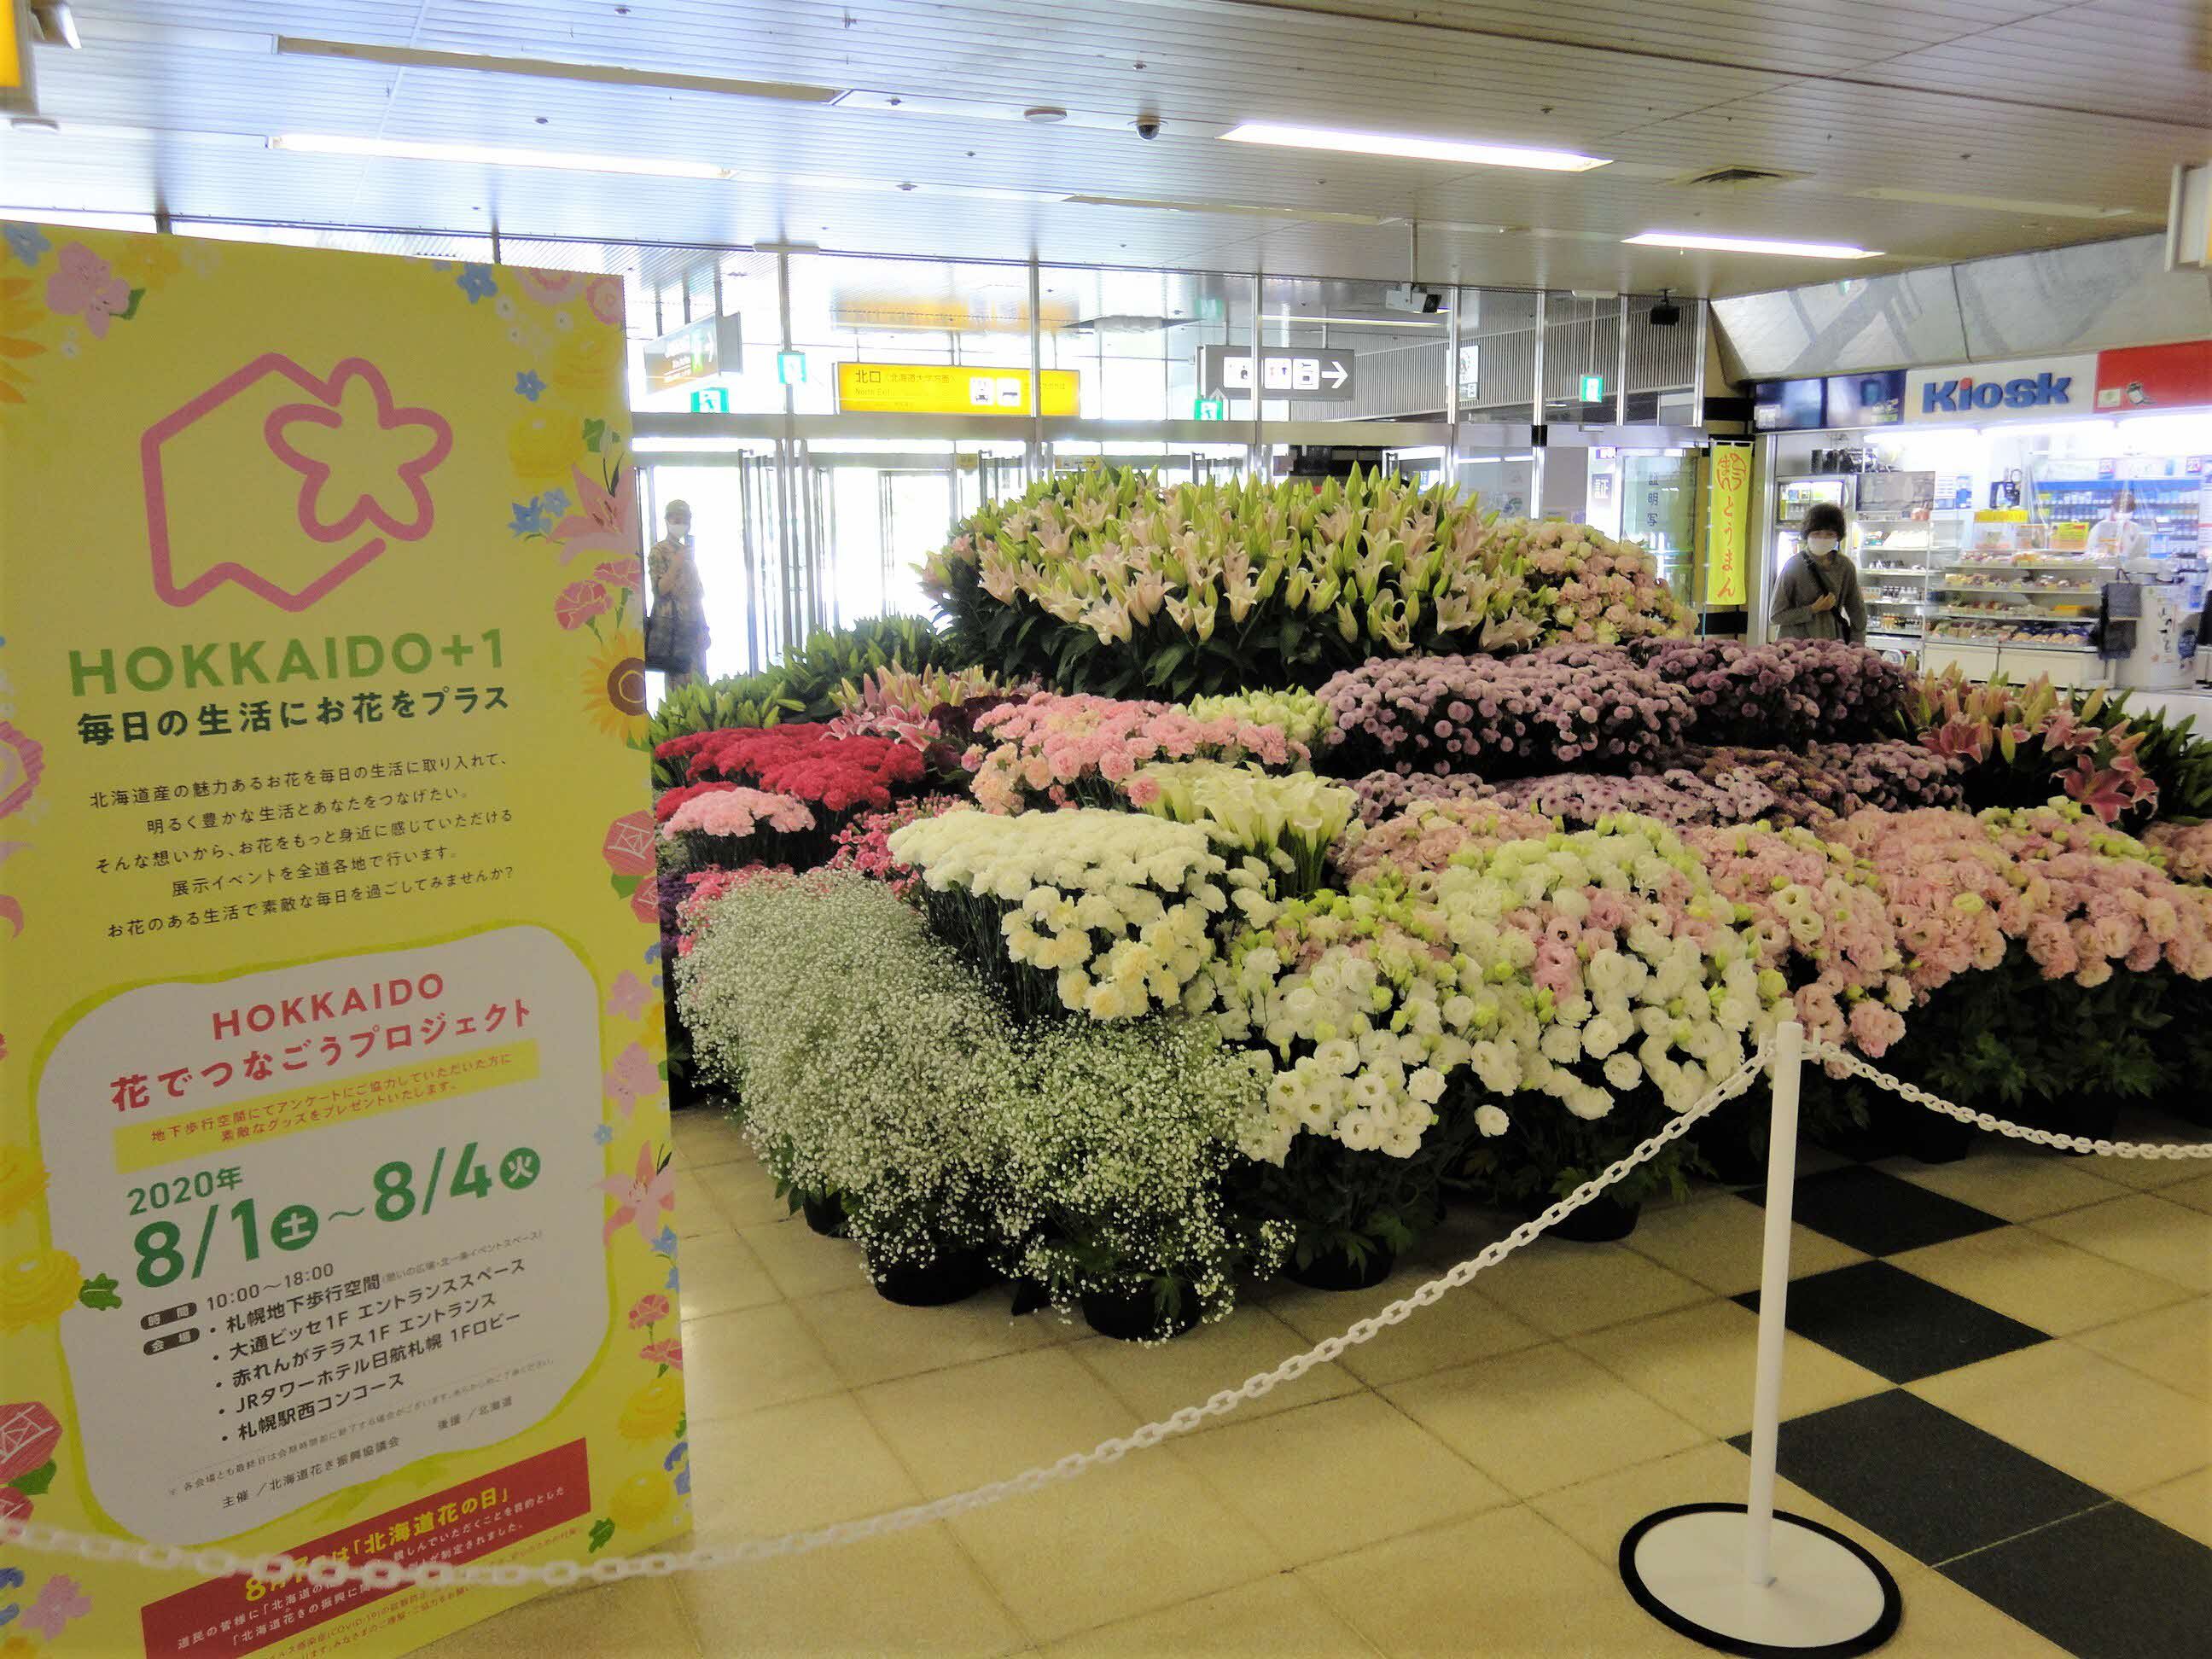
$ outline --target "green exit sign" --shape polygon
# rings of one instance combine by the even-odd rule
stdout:
[[[729,395],[726,387],[715,386],[695,389],[690,393],[690,406],[693,412],[729,413]]]
[[[1601,374],[1583,374],[1580,379],[1580,400],[1585,403],[1597,403],[1604,400],[1606,390],[1605,378]]]
[[[1194,417],[1201,421],[1224,421],[1227,417],[1227,401],[1225,398],[1203,398],[1194,400]]]

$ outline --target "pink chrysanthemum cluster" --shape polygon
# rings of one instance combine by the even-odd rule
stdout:
[[[1567,769],[1625,771],[1681,742],[1693,708],[1689,694],[1615,647],[1563,645],[1506,659],[1473,655],[1376,659],[1334,677],[1320,689],[1334,723],[1326,740],[1333,769],[1350,774],[1383,767],[1442,772],[1473,770],[1503,777]]]
[[[1962,801],[1961,763],[1901,738],[1861,744],[1811,743],[1801,752],[1783,749],[1689,745],[1670,751],[1653,763],[1668,775],[1680,769],[1730,793],[1763,788],[1771,799],[1763,814],[1782,823],[1814,825],[1869,807],[1899,811],[1925,806],[1955,806]]]
[[[1710,779],[1679,766],[1657,773],[1624,777],[1595,773],[1564,773],[1481,786],[1478,798],[1544,814],[1572,826],[1589,826],[1609,816],[1629,811],[1677,826],[1747,823],[1769,816],[1776,807],[1776,794],[1746,768],[1717,769]]]
[[[1172,704],[1042,692],[984,714],[975,722],[978,741],[966,753],[976,800],[988,811],[1006,813],[1047,803],[1055,806],[1118,804],[1121,788],[1139,768],[1153,761],[1210,759],[1282,767],[1302,763],[1309,758],[1306,745],[1290,740],[1279,728],[1227,717],[1204,720]]]
[[[1906,670],[1871,651],[1838,641],[1787,641],[1754,645],[1736,640],[1707,637],[1639,643],[1633,653],[1660,677],[1685,689],[1695,706],[1688,733],[1697,743],[1742,743],[1767,746],[1864,737],[1889,724],[1906,702],[1911,683]]]

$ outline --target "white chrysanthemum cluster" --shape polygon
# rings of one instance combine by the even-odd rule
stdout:
[[[1138,814],[1083,809],[1005,816],[961,812],[911,824],[890,837],[891,855],[921,872],[928,896],[963,896],[972,902],[968,915],[933,905],[941,935],[963,951],[982,951],[994,926],[1006,959],[1051,978],[1060,1006],[1097,1020],[1129,1019],[1158,1009],[1204,1007],[1212,994],[1201,976],[1215,950],[1209,926],[1228,907],[1227,866],[1200,829]]]
[[[1272,868],[1275,893],[1285,897],[1309,895],[1322,886],[1330,851],[1357,814],[1358,799],[1349,788],[1304,772],[1277,776],[1254,766],[1234,766],[1215,762],[1161,763],[1143,769],[1132,778],[1127,793],[1133,803],[1161,817],[1202,827],[1218,847],[1260,858]]]

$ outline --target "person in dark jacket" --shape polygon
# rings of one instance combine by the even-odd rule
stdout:
[[[1843,546],[1848,522],[1840,505],[1819,501],[1808,508],[1802,524],[1800,550],[1785,565],[1775,586],[1771,617],[1777,637],[1783,639],[1838,639],[1863,646],[1867,630],[1867,614],[1855,565]]]

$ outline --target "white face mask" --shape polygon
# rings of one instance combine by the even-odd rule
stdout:
[[[1834,553],[1839,545],[1839,538],[1832,534],[1816,534],[1806,538],[1806,545],[1808,550],[1817,555],[1825,556]]]

